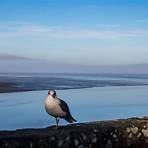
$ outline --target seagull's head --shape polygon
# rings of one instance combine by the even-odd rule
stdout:
[[[56,91],[54,90],[49,90],[48,93],[48,95],[52,96],[54,99],[57,95],[56,94]]]

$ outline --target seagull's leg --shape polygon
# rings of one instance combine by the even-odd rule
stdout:
[[[59,118],[57,118],[57,128],[59,123]]]
[[[56,121],[56,128],[57,126],[57,117],[55,117]]]
[[[58,129],[59,118],[56,117],[56,126]]]

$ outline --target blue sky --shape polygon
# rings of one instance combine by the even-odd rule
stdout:
[[[13,55],[13,57],[25,57],[30,59],[43,60],[59,63],[89,65],[98,65],[135,64],[148,63],[148,8],[147,10],[148,0],[0,0],[0,52],[1,56],[7,57],[6,54]]]

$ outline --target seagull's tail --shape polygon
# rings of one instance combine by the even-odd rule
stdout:
[[[68,122],[70,123],[77,122],[76,119],[74,119],[70,114],[68,117],[67,115],[64,119]]]

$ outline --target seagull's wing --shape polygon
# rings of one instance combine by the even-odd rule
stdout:
[[[63,111],[66,112],[67,115],[71,115],[70,114],[69,108],[66,102],[58,98],[60,101],[60,103],[59,104]]]
[[[76,121],[72,116],[70,113],[70,112],[69,108],[66,102],[60,99],[59,100],[60,103],[59,104],[63,111],[66,112],[67,115],[64,117],[65,120],[71,123],[73,123],[75,121],[76,123]]]

